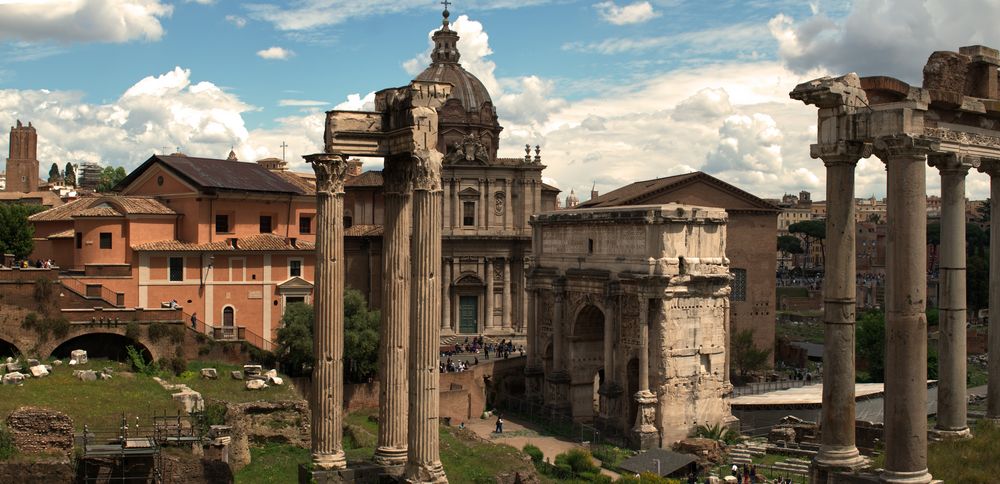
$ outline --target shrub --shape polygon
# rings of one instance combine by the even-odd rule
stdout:
[[[60,339],[64,337],[68,334],[70,327],[70,323],[64,318],[60,316],[55,318],[45,317],[41,317],[37,314],[33,312],[26,315],[21,324],[22,329],[26,329],[33,330],[39,337],[40,342],[44,342],[48,340],[50,334]]]
[[[542,451],[538,447],[531,444],[525,444],[522,450],[526,454],[531,458],[534,463],[538,463],[543,461],[544,455]]]
[[[172,343],[179,344],[183,342],[184,330],[181,325],[173,324],[167,324],[160,322],[154,322],[147,327],[147,335],[151,341],[156,342],[163,338],[169,338]]]
[[[646,471],[637,477],[629,475],[622,475],[618,480],[614,481],[617,484],[672,484],[679,483],[679,481],[658,476],[654,473]]]
[[[50,279],[39,278],[35,280],[33,295],[35,302],[40,305],[47,304],[51,297],[52,291]]]
[[[619,466],[623,461],[636,454],[632,451],[609,445],[599,445],[592,448],[592,452],[593,456],[601,461],[604,467],[610,468],[613,470]]]
[[[179,356],[174,356],[176,357],[170,359],[170,368],[175,375],[180,375],[187,371],[187,362],[184,358]]]
[[[6,426],[0,425],[0,460],[6,460],[12,457],[17,453],[17,449],[11,434]]]
[[[147,363],[140,352],[130,345],[125,347],[129,358],[130,366],[134,372],[150,376],[154,376],[158,371],[157,365],[151,362]]]
[[[138,322],[133,321],[127,324],[126,329],[124,336],[134,341],[138,341],[140,337],[140,333],[141,329]]]
[[[226,425],[227,408],[225,404],[217,401],[210,401],[205,406],[203,411],[199,414],[198,423],[204,433],[207,433],[212,425]]]
[[[573,473],[578,475],[586,473],[600,473],[600,468],[594,464],[593,458],[589,451],[584,449],[576,448],[556,456],[555,465],[562,469],[569,468]]]

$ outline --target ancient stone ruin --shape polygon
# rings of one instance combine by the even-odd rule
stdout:
[[[827,168],[827,221],[825,299],[825,349],[821,447],[814,463],[813,482],[838,482],[838,472],[855,470],[865,464],[856,447],[854,378],[855,258],[854,170],[859,159],[875,154],[886,164],[888,184],[888,249],[886,310],[885,463],[882,482],[924,483],[933,481],[927,469],[927,398],[926,243],[926,165],[936,168],[941,175],[941,281],[938,413],[934,436],[941,439],[969,437],[966,406],[965,177],[973,167],[991,176],[991,214],[1000,211],[1000,74],[1000,52],[985,46],[968,46],[956,52],[933,52],[925,66],[923,86],[914,86],[890,77],[861,77],[853,73],[835,78],[826,77],[798,85],[789,95],[818,108],[818,140],[811,148],[812,157],[821,159]],[[1000,358],[990,358],[987,418],[1000,420]],[[999,263],[990,263],[990,312],[1000,312]],[[1000,217],[991,218],[991,261],[1000,261]],[[990,320],[989,353],[1000,354],[1000,317]]]

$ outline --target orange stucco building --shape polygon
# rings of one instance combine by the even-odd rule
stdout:
[[[151,157],[121,183],[115,195],[82,198],[30,217],[35,227],[35,249],[32,258],[49,259],[65,271],[69,289],[76,287],[123,307],[156,308],[173,300],[205,324],[235,335],[240,327],[252,342],[257,336],[272,342],[285,307],[292,302],[311,302],[314,263],[315,203],[312,188],[307,179],[285,172],[271,170],[262,163],[239,163],[232,154],[228,160],[195,158],[177,154]]]

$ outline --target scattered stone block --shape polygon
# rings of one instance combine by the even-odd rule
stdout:
[[[272,376],[268,377],[267,382],[269,384],[278,386],[283,385],[283,380],[281,377],[275,376]]]
[[[51,365],[41,365],[50,373],[52,373],[53,370],[53,366]]]
[[[768,442],[776,445],[780,442],[783,443],[788,443],[795,442],[796,434],[795,429],[788,427],[777,427],[770,430],[768,434]]]
[[[6,371],[11,372],[18,372],[22,370],[22,367],[20,363],[16,361],[12,362],[8,362],[6,365]]]
[[[218,377],[217,368],[203,368],[200,372],[202,379],[217,379]]]
[[[92,382],[97,380],[97,373],[92,370],[79,370],[78,372],[74,372],[76,377],[83,381],[88,382]]]
[[[86,351],[78,349],[71,351],[71,358],[77,362],[77,364],[85,364],[88,360]]]
[[[231,378],[235,380],[242,380],[243,378],[243,372],[238,370],[233,370],[235,371],[231,371]]]
[[[11,357],[7,357],[5,362],[7,363],[11,363],[15,360]]]
[[[264,380],[258,379],[250,379],[245,382],[245,386],[247,390],[260,390],[266,388],[268,386]]]
[[[68,365],[73,366],[77,365],[78,363],[76,359],[70,359],[68,363]]]
[[[243,369],[243,373],[248,377],[260,376],[264,373],[261,365],[244,365]]]
[[[39,365],[39,361],[36,359],[28,359],[26,360],[26,364],[30,369],[30,367],[37,366]]]
[[[5,385],[14,384],[21,384],[24,379],[24,375],[19,372],[11,372],[4,375],[1,382]]]
[[[29,371],[33,377],[43,377],[49,375],[49,371],[42,365],[30,366]]]
[[[61,366],[63,363],[63,361],[61,360],[54,360],[52,363],[53,366]]]
[[[186,389],[182,391],[174,394],[173,393],[172,398],[179,403],[187,413],[199,412],[204,410],[204,401],[200,393],[189,389]]]
[[[112,379],[112,375],[108,373],[102,372],[98,375],[100,380],[108,380]]]
[[[279,376],[276,369],[271,369],[264,373],[264,376],[268,378],[275,377]]]

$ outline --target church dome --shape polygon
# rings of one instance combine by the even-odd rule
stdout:
[[[492,106],[491,97],[484,84],[475,76],[464,69],[459,62],[460,54],[457,47],[459,38],[458,33],[450,29],[448,20],[449,12],[445,10],[442,28],[434,33],[433,38],[435,46],[431,55],[432,64],[415,78],[419,81],[424,81],[449,83],[454,86],[449,99],[457,99],[468,112],[478,112],[485,102]]]

